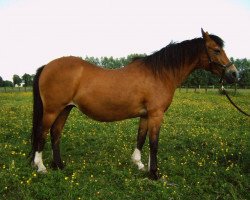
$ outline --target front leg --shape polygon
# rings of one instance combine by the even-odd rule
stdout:
[[[149,140],[150,149],[149,164],[149,178],[155,180],[156,180],[159,178],[157,172],[157,159],[158,145],[159,133],[163,117],[163,112],[158,112],[160,113],[156,113],[150,116],[149,117],[148,122]]]

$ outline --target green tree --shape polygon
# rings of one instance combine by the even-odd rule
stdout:
[[[243,87],[250,86],[250,69],[246,69],[241,71],[240,70],[240,75],[239,82],[238,82],[241,87]]]
[[[116,58],[113,58],[112,56],[110,57],[101,57],[100,62],[101,62],[101,66],[103,66],[105,68],[111,69],[120,68],[122,66],[122,62],[121,64],[120,59]]]
[[[13,85],[15,86],[16,85],[20,86],[22,82],[22,80],[19,76],[15,74],[14,76],[13,74]]]
[[[86,56],[85,59],[87,61],[90,63],[94,64],[99,66],[100,65],[100,61],[99,58],[91,57]]]
[[[218,84],[219,80],[219,78],[214,75],[210,72],[200,69],[198,70],[194,70],[196,71],[192,72],[184,83],[184,85],[186,85],[198,87],[199,85],[204,87],[205,86],[214,85]]]
[[[6,79],[3,83],[3,87],[13,87],[13,83],[11,81],[7,80]]]
[[[131,54],[129,55],[128,55],[125,62],[127,62],[123,65],[126,65],[132,62],[135,58],[139,58],[147,56],[146,54]]]
[[[24,84],[24,87],[32,86],[33,82],[32,76],[26,73],[22,76],[22,80]]]
[[[120,67],[128,65],[135,57],[142,57],[146,55],[147,54],[131,54],[126,57],[116,58],[112,57],[101,57],[100,59],[98,58],[85,56],[85,60],[93,64],[104,67],[104,68],[113,69],[120,68]]]
[[[245,58],[243,59],[238,59],[234,60],[234,64],[239,71],[245,70],[246,69],[250,69],[250,60],[249,60]]]
[[[241,87],[250,86],[250,60],[249,60],[245,58],[243,59],[238,59],[234,60],[234,63],[236,67],[239,71],[239,82],[238,82]]]
[[[0,87],[3,87],[4,83],[4,82],[1,76],[0,77]]]

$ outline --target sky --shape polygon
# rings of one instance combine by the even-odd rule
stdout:
[[[13,74],[21,76],[25,73],[34,74],[37,68],[59,57],[72,55],[81,57],[90,56],[99,57],[103,56],[124,57],[132,53],[145,53],[149,54],[164,47],[172,41],[179,42],[197,37],[201,37],[201,27],[206,31],[220,36],[225,42],[225,51],[229,57],[250,59],[250,0],[187,0],[189,1],[173,0],[72,0],[0,0],[0,76],[5,80],[12,80]]]

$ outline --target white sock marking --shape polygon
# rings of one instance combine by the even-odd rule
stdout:
[[[136,148],[134,151],[134,153],[132,155],[132,159],[133,163],[137,165],[139,170],[144,170],[144,165],[141,161],[141,154],[140,150]]]
[[[35,154],[34,163],[38,168],[37,172],[45,173],[47,172],[46,168],[43,163],[42,158],[42,152],[40,152],[36,151]]]

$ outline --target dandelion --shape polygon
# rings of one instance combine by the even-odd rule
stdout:
[[[14,169],[15,167],[15,161],[13,159],[11,163],[11,168]]]
[[[30,185],[31,181],[31,178],[30,178],[26,181],[27,185]]]

